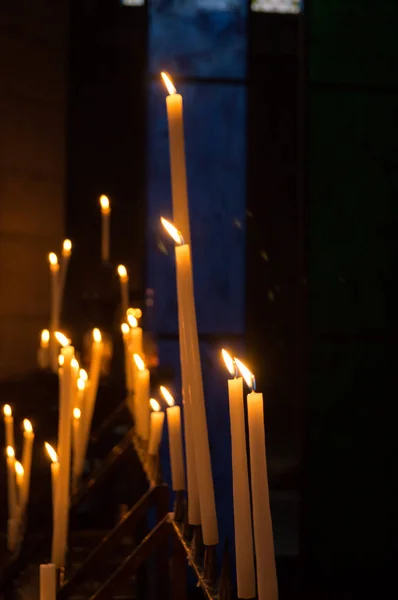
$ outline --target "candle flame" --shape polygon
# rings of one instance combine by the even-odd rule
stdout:
[[[63,253],[66,255],[70,254],[72,247],[72,243],[70,239],[65,239],[63,243]]]
[[[110,208],[110,203],[109,198],[105,195],[101,195],[99,199],[100,204],[102,213],[106,213],[109,212]]]
[[[61,354],[59,354],[58,359],[58,363],[61,368],[64,364],[65,359],[63,355]]]
[[[9,404],[5,404],[3,408],[4,416],[8,416],[6,417],[12,416],[12,410],[10,405]]]
[[[141,318],[142,316],[142,310],[139,308],[133,308],[133,315],[137,320]]]
[[[73,409],[73,416],[75,420],[79,420],[81,416],[81,410],[77,407]]]
[[[45,448],[50,458],[53,463],[57,463],[59,459],[57,454],[53,447],[47,442],[45,442]]]
[[[7,457],[12,458],[16,457],[15,456],[15,452],[12,446],[7,446],[6,451]]]
[[[85,381],[87,381],[88,377],[88,375],[85,369],[81,368],[79,372],[79,378]]]
[[[167,231],[172,238],[178,245],[182,245],[184,242],[182,235],[176,227],[171,223],[162,217],[160,218],[161,222],[166,231]]]
[[[127,278],[127,271],[125,266],[124,265],[120,265],[117,267],[117,271],[119,276],[122,280]]]
[[[41,341],[43,344],[47,344],[49,342],[50,338],[50,333],[48,329],[43,329],[41,333]]]
[[[145,369],[145,364],[143,360],[140,356],[139,354],[134,353],[133,357],[136,365],[139,371],[144,371]]]
[[[252,389],[254,389],[255,385],[255,379],[254,375],[239,359],[235,358],[234,359],[234,360],[241,374],[245,380],[248,386]]]
[[[127,314],[127,316],[128,324],[133,328],[137,328],[138,324],[137,318],[133,315],[131,314]]]
[[[74,358],[76,357],[72,358],[71,363],[70,363],[72,368],[78,371],[79,369],[79,364],[76,358]]]
[[[25,432],[30,433],[34,432],[33,431],[33,428],[31,423],[28,419],[24,419],[23,422],[23,424]]]
[[[235,375],[235,368],[234,361],[233,359],[225,349],[222,349],[222,356],[224,360],[226,366],[228,370],[231,375]]]
[[[49,261],[50,265],[54,265],[53,266],[58,264],[58,259],[57,255],[53,252],[50,252],[48,256]]]
[[[83,378],[79,377],[77,381],[77,387],[79,391],[84,391],[86,385],[86,381]]]
[[[102,336],[100,331],[98,328],[94,328],[93,331],[93,338],[94,342],[98,343],[102,341]]]
[[[126,323],[122,323],[121,328],[122,333],[123,335],[127,335],[128,334],[130,329],[128,324]]]
[[[159,412],[161,408],[159,403],[153,398],[152,397],[149,401],[151,407],[154,412]]]
[[[55,337],[59,343],[63,348],[67,347],[70,345],[70,341],[63,333],[56,331],[55,333]]]
[[[171,79],[167,73],[163,72],[161,72],[161,76],[164,82],[169,94],[172,95],[176,94],[176,89]]]
[[[163,396],[167,403],[170,407],[174,405],[175,403],[173,396],[171,394],[165,386],[160,386],[160,390]]]
[[[16,461],[15,464],[15,470],[17,475],[21,477],[24,475],[24,469],[22,465],[19,461]]]

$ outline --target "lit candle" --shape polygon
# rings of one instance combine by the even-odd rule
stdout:
[[[122,315],[126,315],[128,308],[129,302],[128,283],[129,279],[128,278],[128,274],[125,265],[119,265],[117,269],[118,274],[120,282],[121,300],[121,305]]]
[[[228,380],[228,387],[230,418],[232,453],[233,490],[235,543],[238,597],[242,599],[254,598],[256,594],[256,588],[253,549],[252,524],[247,456],[245,421],[243,390],[243,377],[236,377],[236,368],[233,360],[226,351],[222,349],[222,354],[228,370],[236,378]]]
[[[83,456],[85,458],[87,449],[91,427],[95,406],[100,375],[102,358],[104,345],[103,345],[101,332],[97,327],[93,331],[93,338],[89,376],[88,380],[89,384],[86,388],[85,396],[84,415],[84,431],[82,448]]]
[[[59,320],[62,313],[62,309],[64,293],[66,280],[69,261],[71,254],[72,247],[72,243],[70,239],[65,239],[63,243],[61,258],[60,270],[59,277]]]
[[[31,423],[28,419],[24,419],[23,424],[24,429],[23,438],[23,443],[22,464],[24,471],[24,482],[22,494],[22,511],[25,510],[28,503],[29,497],[31,474],[32,457],[33,445],[35,435]]]
[[[50,327],[50,348],[51,364],[54,371],[56,372],[57,368],[57,348],[56,341],[54,337],[56,331],[59,325],[59,267],[58,258],[55,253],[51,252],[48,256],[50,268],[51,280],[51,292]]]
[[[138,435],[145,441],[148,441],[149,433],[149,400],[150,378],[149,370],[145,366],[143,359],[138,354],[134,354],[134,359],[137,369],[135,383],[135,404],[136,426]]]
[[[109,198],[105,195],[101,195],[99,200],[101,208],[101,219],[102,223],[101,242],[101,257],[103,262],[109,261],[110,257],[110,215],[111,211]]]
[[[155,399],[151,398],[149,402],[153,412],[151,412],[150,417],[150,434],[148,448],[148,453],[152,456],[156,456],[158,453],[161,440],[162,436],[164,419],[164,413],[161,409],[160,405]]]
[[[169,437],[169,447],[171,468],[172,480],[172,489],[175,491],[185,490],[185,476],[182,445],[181,420],[181,416],[180,407],[175,404],[173,396],[170,393],[164,386],[160,386],[160,390],[168,405],[167,411],[167,418]]]
[[[51,460],[51,469],[52,491],[52,496],[53,518],[54,522],[56,515],[56,496],[59,474],[59,467],[60,467],[57,453],[54,449],[49,443],[45,442],[45,447],[48,454]]]
[[[5,437],[6,447],[10,446],[13,448],[15,447],[14,438],[14,423],[11,406],[7,403],[3,408],[4,419],[5,429]]]
[[[81,412],[80,408],[76,407],[73,410],[73,481],[74,485],[73,486],[76,492],[78,472],[80,460],[81,452],[79,447],[80,443],[79,429],[80,427]]]
[[[57,517],[54,522],[52,553],[52,560],[58,569],[65,566],[70,498],[70,461],[71,457],[72,409],[71,402],[72,396],[71,389],[73,377],[71,363],[74,356],[74,349],[71,345],[60,349],[64,359],[62,370],[62,377],[60,381],[60,399],[59,420],[58,437],[59,473],[56,496]]]
[[[52,563],[48,564],[40,564],[40,600],[56,600],[56,569],[55,564]]]
[[[143,354],[143,333],[142,328],[138,326],[138,317],[128,311],[132,310],[128,308],[127,314],[127,318],[128,324],[130,328],[130,350],[132,353]],[[140,309],[132,309],[133,311],[139,310],[141,313]]]
[[[166,98],[166,103],[168,120],[169,142],[171,177],[173,212],[173,220],[178,223],[186,243],[190,244],[190,235],[189,214],[187,184],[184,135],[183,110],[183,103],[182,96],[176,93],[176,89],[167,73],[162,72],[161,75],[166,86],[169,94]]]
[[[79,437],[76,454],[75,475],[76,473],[76,483],[83,473],[84,463],[83,448],[84,440],[85,418],[86,412],[85,393],[87,377],[87,373],[84,369],[80,369],[79,376],[77,383],[78,392],[77,399],[77,408],[80,409],[80,417],[79,430],[78,435]]]
[[[177,289],[178,301],[181,305],[182,327],[189,369],[188,378],[191,389],[191,402],[192,414],[191,423],[193,435],[195,459],[203,537],[204,544],[209,546],[218,544],[218,529],[215,502],[205,405],[196,318],[193,284],[191,255],[189,245],[185,244],[181,234],[172,224],[162,218],[162,224],[177,244],[175,250],[176,259]]]
[[[15,452],[13,446],[7,446],[6,452],[7,456],[7,475],[8,497],[8,515],[11,519],[16,517],[17,511],[17,494],[16,483],[15,460]]]
[[[235,358],[235,363],[248,385],[253,390],[247,396],[250,461],[253,516],[254,541],[257,569],[257,578],[258,600],[278,600],[278,590],[271,514],[270,510],[266,455],[263,402],[263,394],[255,392],[255,381],[254,376],[241,361]]]
[[[48,329],[44,329],[41,333],[40,340],[40,347],[38,351],[38,364],[39,368],[44,369],[48,368],[49,364],[49,349],[50,333]]]
[[[128,393],[133,393],[133,366],[132,359],[133,353],[131,352],[130,333],[130,326],[126,323],[122,323],[121,328],[123,339],[124,348],[125,368],[125,381],[126,389]]]
[[[19,461],[15,461],[16,485],[17,483],[17,500],[18,510],[19,514],[22,504],[23,493],[24,481],[24,469],[22,465]]]

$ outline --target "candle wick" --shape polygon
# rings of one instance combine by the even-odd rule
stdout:
[[[239,370],[237,365],[235,359],[233,359],[233,363],[235,371],[234,377],[235,379],[239,377]]]
[[[252,375],[252,391],[256,392],[256,380],[254,375]]]

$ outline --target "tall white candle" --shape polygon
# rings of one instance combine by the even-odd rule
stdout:
[[[155,456],[158,454],[159,448],[161,441],[163,429],[164,417],[164,412],[160,410],[161,408],[159,404],[155,399],[151,398],[149,402],[153,412],[151,412],[150,417],[150,433],[148,447],[148,453],[153,456]]]
[[[80,432],[79,430],[81,422],[81,412],[80,408],[76,407],[73,410],[73,487],[75,492],[76,490],[78,474],[78,471],[81,458],[80,443]]]
[[[6,447],[11,446],[9,447],[15,448],[14,433],[14,421],[10,404],[6,404],[3,408],[4,419],[5,429],[5,443]]]
[[[243,390],[243,377],[236,377],[228,381],[228,387],[232,456],[233,490],[234,520],[236,563],[238,597],[243,599],[254,598],[256,594],[256,587],[253,548],[252,524],[246,438]],[[232,376],[237,374],[233,360],[226,351],[222,349],[222,354],[228,369]]]
[[[128,393],[133,393],[133,354],[131,346],[130,337],[130,326],[126,323],[122,323],[121,328],[123,339],[124,348],[125,370],[125,381],[126,389]]]
[[[99,329],[95,328],[93,331],[93,339],[91,357],[88,380],[89,385],[86,386],[85,394],[84,415],[84,431],[82,447],[83,456],[85,459],[89,439],[99,383],[104,345],[102,341],[102,336]]]
[[[252,390],[247,396],[251,479],[253,514],[254,542],[257,568],[257,587],[259,600],[278,600],[278,589],[271,515],[269,497],[264,424],[263,395]],[[254,376],[240,360],[234,359],[246,382],[251,388],[255,387]]]
[[[67,275],[68,266],[71,254],[72,247],[72,243],[70,239],[65,239],[63,243],[59,276],[59,319],[61,318],[65,287]]]
[[[32,459],[33,445],[35,435],[30,421],[28,419],[24,419],[23,424],[24,428],[23,439],[23,445],[22,464],[24,471],[24,482],[22,494],[22,511],[25,510],[28,503],[29,497],[31,474]]]
[[[58,258],[55,253],[51,252],[48,257],[50,266],[51,284],[51,297],[50,320],[50,353],[52,369],[56,372],[57,368],[57,345],[55,337],[55,333],[59,326],[59,267]]]
[[[84,459],[83,450],[85,430],[85,422],[87,409],[85,399],[85,394],[87,378],[87,373],[81,368],[79,372],[79,377],[77,381],[77,386],[78,390],[77,395],[77,408],[80,409],[79,437],[78,444],[78,451],[76,467],[76,479],[78,480],[82,475],[84,467]]]
[[[56,568],[55,564],[52,563],[48,564],[40,564],[40,600],[56,600]]]
[[[148,441],[149,435],[149,401],[150,379],[150,375],[149,371],[145,366],[143,359],[138,354],[134,354],[134,359],[137,369],[135,379],[135,413],[137,422],[136,425],[138,434],[143,441]]]
[[[41,333],[40,340],[40,346],[38,350],[38,365],[40,369],[45,369],[49,367],[49,349],[50,333],[48,329],[44,329]]]
[[[45,447],[48,454],[51,460],[51,469],[52,491],[52,499],[53,523],[56,517],[56,502],[57,498],[56,497],[57,489],[59,474],[59,463],[58,456],[56,452],[52,446],[45,441]]]
[[[101,195],[99,200],[101,209],[101,223],[102,227],[101,232],[101,258],[103,262],[109,261],[110,257],[110,217],[111,211],[109,198],[105,195]]]
[[[24,469],[22,465],[19,461],[15,461],[16,485],[17,483],[17,498],[18,514],[19,518],[21,514],[23,495],[24,481]]]
[[[15,460],[15,452],[13,446],[7,446],[6,452],[7,456],[7,480],[8,502],[8,514],[9,518],[15,518],[17,514],[17,492],[16,483]]]
[[[167,417],[169,437],[169,447],[171,468],[172,480],[172,487],[173,491],[178,491],[185,490],[185,476],[182,445],[181,418],[180,406],[175,405],[173,396],[170,393],[164,386],[160,386],[160,390],[168,405],[167,411]]]
[[[130,352],[135,353],[142,355],[143,353],[143,333],[142,328],[138,326],[138,321],[136,317],[127,311],[127,316],[128,324],[130,328]]]
[[[117,269],[118,274],[120,282],[121,300],[121,306],[123,318],[124,319],[127,313],[128,308],[129,304],[129,299],[128,282],[129,282],[127,270],[124,265],[119,265]]]

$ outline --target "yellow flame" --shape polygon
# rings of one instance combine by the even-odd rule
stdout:
[[[100,204],[102,213],[106,213],[109,212],[110,208],[110,203],[109,198],[105,195],[101,195],[99,199]]]
[[[79,378],[85,381],[87,381],[88,377],[88,375],[85,369],[81,368],[79,372]]]
[[[144,371],[145,369],[145,363],[139,354],[134,353],[133,357],[136,365],[139,371]]]
[[[50,333],[48,329],[43,329],[41,333],[41,342],[44,344],[48,344],[50,339]]]
[[[233,361],[233,359],[225,349],[222,349],[222,356],[224,360],[226,366],[228,370],[231,375],[235,375],[234,359]]]
[[[152,397],[149,401],[151,407],[154,412],[159,412],[161,408],[159,403],[153,398]]]
[[[70,239],[65,239],[63,243],[63,252],[66,254],[70,254],[72,247],[72,243]]]
[[[242,363],[239,359],[235,358],[235,362],[241,374],[245,380],[248,386],[251,388],[253,387],[254,374]]]
[[[170,407],[174,405],[175,403],[173,396],[171,394],[165,386],[160,386],[160,390],[163,396],[167,403]]]
[[[130,329],[128,324],[126,323],[122,323],[121,328],[122,333],[123,335],[127,335],[128,334]]]
[[[141,318],[142,316],[142,310],[140,308],[136,308],[134,309],[133,310],[133,316],[135,316],[137,320]]]
[[[93,338],[94,342],[98,343],[102,341],[102,336],[100,331],[98,328],[94,328],[93,331]]]
[[[162,217],[161,218],[161,222],[166,231],[167,231],[174,241],[179,245],[183,244],[183,238],[181,234],[177,228],[171,223]]]
[[[59,459],[57,454],[53,447],[47,442],[45,442],[45,448],[50,458],[53,463],[57,463]]]
[[[48,256],[49,261],[50,265],[57,265],[58,263],[58,259],[57,255],[53,252],[50,252]]]
[[[12,458],[16,457],[15,456],[15,452],[12,446],[7,446],[6,451],[7,457]]]
[[[125,266],[123,265],[119,265],[117,268],[117,270],[118,274],[121,279],[126,279],[127,277],[127,271]]]
[[[79,420],[81,416],[81,410],[77,407],[73,409],[73,415],[74,419]]]
[[[71,367],[77,371],[79,370],[79,364],[76,358],[74,358],[76,357],[72,358],[71,363]]]
[[[65,359],[63,355],[61,354],[59,354],[58,359],[58,363],[61,368],[64,364]]]
[[[133,328],[135,328],[138,326],[138,322],[136,317],[131,314],[127,314],[127,318],[129,326]]]
[[[33,428],[31,423],[28,419],[24,419],[23,422],[23,424],[25,432],[29,433],[33,432]]]
[[[21,477],[24,475],[24,469],[22,465],[19,461],[16,461],[15,464],[15,470],[17,475]]]
[[[8,416],[6,417],[12,416],[12,410],[10,405],[9,404],[5,404],[3,408],[4,416]]]
[[[176,93],[176,89],[171,79],[167,73],[163,72],[161,72],[161,76],[164,82],[169,94],[172,95]]]
[[[79,391],[84,391],[86,385],[86,381],[83,378],[79,377],[77,381],[77,387]]]
[[[63,333],[56,331],[55,333],[55,337],[61,346],[64,347],[64,348],[69,346],[70,345],[70,341]]]

